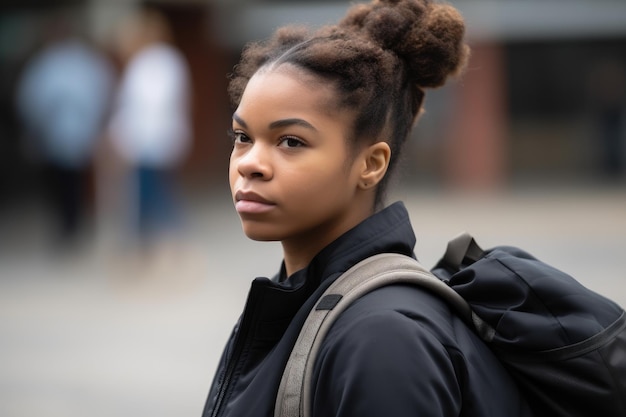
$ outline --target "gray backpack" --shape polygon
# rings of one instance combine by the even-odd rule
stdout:
[[[417,285],[435,293],[452,306],[460,317],[471,327],[492,350],[517,383],[536,416],[569,417],[589,416],[626,417],[626,315],[620,306],[583,286],[568,275],[538,260],[520,249],[502,246],[484,252],[469,235],[463,234],[450,242],[445,255],[431,273],[414,259],[403,255],[386,253],[367,258],[344,273],[327,289],[309,315],[300,333],[284,371],[276,401],[274,417],[305,417],[311,414],[311,373],[322,341],[337,317],[357,298],[382,286],[399,283]]]

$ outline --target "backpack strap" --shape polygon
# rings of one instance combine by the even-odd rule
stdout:
[[[470,234],[463,232],[448,242],[447,248],[442,258],[443,262],[454,271],[459,271],[466,260],[470,261],[471,263],[475,262],[484,256],[484,250],[477,244],[475,240]]]
[[[416,285],[427,289],[435,293],[451,305],[466,322],[482,325],[482,321],[474,315],[468,303],[445,283],[436,277],[413,258],[399,254],[385,253],[370,257],[355,265],[334,281],[324,293],[305,321],[285,368],[277,396],[274,417],[305,417],[310,415],[311,405],[311,375],[320,346],[325,336],[335,320],[354,300],[377,288],[392,284],[404,283]]]

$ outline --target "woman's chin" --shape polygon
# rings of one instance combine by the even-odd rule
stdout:
[[[244,224],[242,224],[243,231],[246,236],[250,239],[255,241],[266,242],[277,241],[282,240],[277,236],[275,232],[270,230],[263,230],[263,228],[253,227],[247,226]]]

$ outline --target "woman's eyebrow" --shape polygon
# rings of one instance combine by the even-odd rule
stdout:
[[[244,120],[239,116],[235,113],[234,113],[232,117],[233,121],[234,120],[240,125],[247,129],[248,127]]]
[[[282,119],[270,123],[269,128],[272,129],[289,126],[296,125],[304,127],[312,130],[317,131],[315,127],[305,120],[297,118],[290,118],[286,119]]]
[[[269,129],[273,129],[295,125],[301,126],[312,130],[317,131],[315,127],[304,119],[296,118],[286,118],[288,119],[283,119],[272,122],[269,125]],[[247,129],[249,127],[244,120],[235,112],[232,117],[234,121],[243,127]]]

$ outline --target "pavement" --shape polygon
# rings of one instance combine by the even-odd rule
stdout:
[[[175,240],[159,242],[149,251],[139,251],[120,235],[120,223],[106,218],[95,223],[84,244],[67,251],[52,243],[47,231],[46,214],[38,204],[26,206],[0,218],[0,349],[0,417],[54,417],[199,416],[224,343],[245,302],[249,283],[255,276],[273,275],[281,262],[280,244],[251,242],[243,234],[225,191],[216,191],[186,199],[187,217],[183,234]],[[424,264],[431,267],[444,251],[447,240],[462,231],[470,231],[484,247],[503,244],[520,245],[540,258],[577,277],[583,284],[626,305],[626,281],[623,268],[626,245],[626,190],[621,187],[601,187],[517,190],[491,194],[463,194],[421,190],[405,186],[392,197],[406,201],[418,238],[416,253]]]

